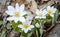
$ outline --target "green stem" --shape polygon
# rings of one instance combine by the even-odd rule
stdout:
[[[43,31],[43,25],[41,24],[43,24],[41,19],[39,20],[38,20],[40,24],[39,35],[40,33],[39,37],[42,37]]]
[[[39,28],[40,32],[40,37],[42,37],[43,31],[42,23],[40,23],[40,30]]]
[[[52,19],[52,26],[54,23],[54,16]]]
[[[27,37],[27,34],[23,32],[22,31],[20,37]]]
[[[38,37],[38,31],[36,29],[36,33],[37,37]]]

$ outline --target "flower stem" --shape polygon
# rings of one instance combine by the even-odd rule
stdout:
[[[37,37],[38,37],[38,31],[36,29],[36,33]]]

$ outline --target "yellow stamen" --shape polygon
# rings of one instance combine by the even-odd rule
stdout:
[[[53,12],[53,10],[48,10],[48,14],[52,14]]]
[[[39,13],[39,16],[42,17],[44,15],[41,13]]]
[[[24,28],[28,28],[30,26],[28,24],[24,24]]]
[[[15,17],[19,17],[20,13],[19,15],[19,12],[16,11],[14,14]]]

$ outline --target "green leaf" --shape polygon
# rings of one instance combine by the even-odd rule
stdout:
[[[27,15],[28,14],[26,14],[22,16],[24,17],[25,19]]]
[[[12,23],[12,27],[15,31],[20,32],[22,31],[20,30],[22,29],[18,28],[18,24],[19,25],[23,23],[19,21],[17,23],[13,22]]]
[[[0,25],[4,24],[3,23],[2,19],[1,21],[0,19]]]
[[[2,33],[0,37],[6,37],[6,29],[3,29]]]
[[[58,13],[58,9],[54,15],[54,17],[52,17],[52,24],[53,24],[57,21]]]
[[[6,25],[7,29],[11,29],[11,24],[9,23]]]
[[[16,27],[14,30],[18,32],[21,32],[22,30],[20,28]]]
[[[54,20],[56,23],[58,16],[58,11],[59,13],[58,9],[54,15]]]
[[[31,36],[33,32],[29,32],[31,33],[28,33],[27,37],[31,37]]]
[[[52,19],[46,19],[46,22],[51,22]]]
[[[38,21],[35,19],[32,21],[32,25],[35,25]]]
[[[48,16],[47,14],[46,19],[51,19],[52,18],[49,14]]]

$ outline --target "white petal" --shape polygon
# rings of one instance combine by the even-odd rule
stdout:
[[[14,21],[16,24],[19,20],[19,18],[15,17],[14,16]]]
[[[8,10],[10,11],[14,11],[14,7],[12,6],[8,6]]]
[[[19,19],[21,22],[25,22],[25,18],[24,17],[20,17]]]
[[[34,17],[35,16],[29,15],[31,16],[27,16],[26,20],[28,20],[32,21]]]
[[[30,11],[26,11],[28,15],[32,15],[32,13]]]
[[[35,16],[35,18],[39,18],[39,16]]]
[[[54,9],[55,13],[57,10],[55,7]]]
[[[37,9],[36,10],[36,14],[38,15],[40,11]]]
[[[28,31],[28,29],[24,29],[24,32],[27,33]]]
[[[20,16],[22,16],[28,13],[25,11],[21,12],[20,11]]]
[[[53,13],[52,15],[49,16],[54,17]]]
[[[27,22],[23,22],[23,25],[26,24],[30,25],[31,23],[31,21],[27,20],[25,21]]]
[[[50,9],[54,11],[52,12],[55,13],[57,9],[55,8]]]
[[[28,16],[27,15],[26,20],[30,20],[30,18],[32,17]]]
[[[25,5],[23,3],[20,7],[20,11],[23,11],[25,7]]]
[[[19,28],[23,28],[23,25],[18,25]]]
[[[18,12],[19,10],[19,4],[17,2],[15,7]]]
[[[43,15],[46,15],[48,13],[46,9],[43,10]]]
[[[9,11],[4,11],[9,15],[13,15],[13,12]]]
[[[9,17],[6,19],[10,21],[14,20],[14,17]]]
[[[26,29],[31,30],[30,26],[29,28]]]
[[[47,10],[51,9],[50,8],[50,6],[47,6]]]
[[[30,28],[34,28],[34,26],[32,25],[30,25]]]
[[[54,7],[55,6],[50,7],[53,9]]]
[[[42,11],[44,10],[40,9],[40,13],[44,12]]]
[[[28,25],[30,25],[32,21],[28,21]]]

